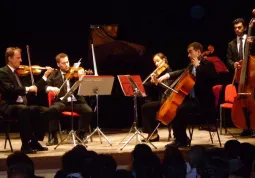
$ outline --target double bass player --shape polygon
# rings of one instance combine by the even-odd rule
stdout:
[[[227,62],[229,66],[230,70],[233,74],[233,78],[236,78],[236,74],[234,74],[234,71],[239,71],[241,68],[241,63],[244,58],[244,55],[246,51],[245,49],[246,49],[247,44],[246,42],[252,43],[253,42],[253,38],[252,37],[247,35],[246,30],[247,32],[247,24],[246,24],[244,19],[242,18],[237,18],[232,22],[234,30],[234,31],[237,37],[228,43],[227,53],[226,58],[227,56]],[[243,130],[240,135],[241,136],[250,136],[253,134],[253,130],[248,128],[247,129],[243,129]],[[255,54],[255,44],[253,43],[249,49],[252,56],[253,55]],[[236,88],[238,88],[238,82],[240,81],[236,81],[235,84]]]

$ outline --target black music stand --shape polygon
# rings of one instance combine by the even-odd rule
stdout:
[[[137,128],[138,117],[137,110],[137,97],[146,97],[146,94],[143,86],[142,81],[139,75],[132,75],[134,76],[126,75],[118,75],[118,78],[123,92],[125,96],[133,96],[134,98],[134,119],[133,124],[129,132],[123,139],[120,143],[133,131],[134,131],[134,133],[126,142],[120,149],[121,151],[136,135],[136,145],[137,143],[138,139],[141,144],[141,141],[139,137],[137,136],[141,136],[144,140],[148,141],[145,143],[149,143],[155,148],[156,148],[152,143],[145,138]]]
[[[97,132],[99,136],[101,144],[102,144],[101,135],[106,139],[111,146],[112,146],[112,144],[104,134],[99,127],[99,121],[98,123],[99,118],[98,105],[98,96],[101,95],[111,95],[114,78],[113,76],[84,76],[80,84],[79,90],[78,91],[78,95],[85,96],[91,96],[96,95],[96,102],[97,120],[97,126],[95,130],[88,136],[84,142],[86,142],[91,136]]]
[[[80,83],[80,81],[79,80],[74,83],[74,84],[66,94],[65,96],[61,98],[61,100],[65,100],[69,97],[71,97],[71,110],[72,108],[71,115],[71,129],[67,136],[59,143],[58,143],[54,149],[55,149],[62,143],[67,139],[70,137],[72,137],[74,146],[76,146],[76,141],[75,139],[79,140],[84,146],[86,146],[81,139],[77,136],[76,131],[74,131],[73,125],[74,125],[73,108],[73,102],[72,95],[77,88],[79,87]]]

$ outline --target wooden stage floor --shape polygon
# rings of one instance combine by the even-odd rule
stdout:
[[[87,145],[87,150],[92,150],[98,153],[109,154],[113,155],[118,165],[130,165],[131,161],[131,157],[130,153],[138,142],[136,142],[136,136],[121,151],[120,149],[125,143],[134,133],[132,131],[128,136],[129,129],[117,130],[112,130],[102,129],[102,131],[113,145],[111,146],[104,137],[101,137],[102,141],[102,145],[99,138],[98,134],[94,134],[92,143],[89,139],[89,143]],[[32,154],[28,155],[33,159],[35,165],[35,169],[39,170],[42,169],[59,169],[61,165],[61,156],[67,151],[73,148],[73,143],[72,139],[67,140],[56,149],[53,148],[56,146],[49,146],[49,151],[43,152],[39,152],[36,154]],[[195,128],[191,145],[203,145],[207,147],[219,147],[219,143],[215,134],[214,138],[214,143],[213,145],[209,139],[209,135],[208,131],[202,131]],[[163,155],[164,147],[168,142],[167,140],[168,136],[168,132],[167,128],[159,128],[160,142],[152,142],[158,148],[156,149],[149,144],[154,152],[156,152],[161,159]],[[0,135],[0,171],[6,171],[6,158],[11,152],[9,145],[4,150],[4,135],[2,132]],[[21,144],[19,136],[16,132],[11,135],[12,144],[15,152],[20,149]],[[240,142],[248,142],[255,145],[255,138],[251,137],[237,137]],[[221,141],[223,147],[225,142],[231,139],[235,139],[229,134],[220,135]],[[233,134],[237,135],[242,131],[236,128],[232,128],[228,130]],[[181,148],[181,151],[185,154],[189,148]],[[43,144],[44,146],[48,138],[45,138]],[[126,138],[122,143],[121,141],[126,137]],[[146,137],[148,135],[142,134]]]

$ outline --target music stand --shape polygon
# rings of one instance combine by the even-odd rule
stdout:
[[[145,140],[147,140],[141,133],[137,128],[138,117],[137,110],[137,97],[146,97],[146,95],[145,90],[143,86],[142,81],[139,75],[132,75],[134,76],[126,75],[118,75],[118,78],[123,92],[125,96],[133,96],[134,98],[134,119],[133,124],[129,132],[123,139],[120,143],[133,131],[134,131],[134,133],[126,142],[120,149],[121,151],[136,135],[136,145],[138,139],[141,144],[141,141],[139,137],[138,136],[144,137],[142,138]],[[147,143],[149,143],[155,148],[156,148],[151,142],[147,141]]]
[[[97,120],[97,126],[95,130],[88,136],[84,142],[86,142],[91,136],[97,132],[99,136],[101,144],[102,144],[101,135],[106,139],[111,146],[112,146],[112,144],[104,134],[99,127],[99,118],[98,99],[98,95],[111,95],[114,78],[113,76],[84,76],[80,84],[79,90],[78,91],[78,95],[85,96],[91,96],[96,95],[96,102]]]
[[[55,149],[62,143],[67,139],[70,137],[72,137],[74,146],[76,146],[76,143],[75,138],[81,142],[85,146],[86,146],[82,140],[77,136],[76,131],[75,132],[73,126],[74,121],[73,112],[73,102],[72,95],[77,88],[79,87],[80,83],[80,81],[79,80],[74,83],[74,84],[66,94],[65,96],[61,98],[61,100],[65,100],[69,97],[71,97],[71,110],[72,108],[71,115],[71,129],[67,136],[59,143],[58,143],[54,149]]]

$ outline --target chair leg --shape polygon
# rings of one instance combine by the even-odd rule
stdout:
[[[222,135],[222,106],[220,104],[220,135]]]
[[[168,127],[168,140],[169,142],[172,137],[171,133],[172,129],[171,123]]]
[[[92,132],[91,125],[89,123],[89,131],[91,135]],[[90,137],[91,142],[93,142],[93,136]]]
[[[222,117],[223,120],[225,132],[226,135],[227,133],[227,128],[226,117],[226,113],[224,109],[223,112],[223,119]]]
[[[216,132],[220,146],[221,147],[222,147],[221,140],[218,132],[218,128],[216,126]]]
[[[8,122],[7,127],[5,131],[5,136],[6,134],[5,138],[5,142],[4,149],[6,149],[7,141],[9,142],[10,148],[13,153],[13,148],[11,142],[9,132],[10,134],[10,125]]]
[[[192,126],[188,128],[189,132],[190,138],[192,141],[194,129],[194,125],[192,125]]]
[[[215,125],[215,129],[217,130],[213,131],[213,135],[212,134],[211,130],[211,126],[209,126],[209,133],[212,144],[213,144],[213,138],[215,134],[214,133],[215,132],[216,132],[216,136],[217,135],[220,146],[221,147],[222,147],[221,140],[219,135],[220,135],[218,131],[217,122]]]
[[[211,132],[209,128],[210,141],[211,139],[212,145],[213,143],[213,137]]]
[[[61,142],[63,141],[62,136],[62,130],[60,121],[58,121],[59,130],[59,134]]]

